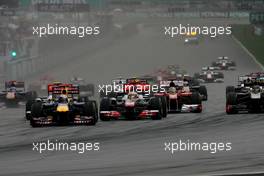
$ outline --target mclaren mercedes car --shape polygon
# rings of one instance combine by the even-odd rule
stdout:
[[[153,120],[158,120],[162,119],[166,109],[163,109],[162,105],[161,98],[157,97],[151,97],[147,98],[142,95],[135,92],[128,92],[130,93],[119,94],[115,97],[106,97],[101,100],[100,107],[100,120],[105,121],[123,119],[133,120],[136,119],[146,119],[150,118]]]
[[[132,77],[134,78],[129,78],[122,82],[122,90],[114,92],[114,96],[109,96],[105,97],[101,100],[100,107],[100,119],[103,121],[114,119],[143,119],[150,118],[154,120],[158,120],[162,118],[167,116],[167,112],[166,103],[164,97],[160,97],[154,96],[154,92],[151,89],[151,83],[149,83],[147,79],[142,78],[138,77]]]

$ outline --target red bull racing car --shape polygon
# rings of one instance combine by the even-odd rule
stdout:
[[[86,99],[84,100],[79,98],[79,87],[75,85],[69,84],[52,84],[48,86],[48,97],[44,98],[37,98],[31,105],[31,109],[30,113],[31,115],[30,119],[30,123],[32,127],[37,127],[49,125],[82,125],[80,124],[87,125],[95,125],[98,119],[98,114],[97,105],[95,101],[90,101]]]

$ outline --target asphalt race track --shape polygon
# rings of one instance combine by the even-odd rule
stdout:
[[[235,85],[239,75],[261,70],[258,66],[236,42],[229,36],[213,39],[203,38],[198,46],[184,45],[181,39],[165,37],[162,31],[162,24],[153,26],[144,26],[134,35],[117,41],[110,46],[101,48],[100,52],[83,54],[78,59],[48,71],[57,79],[65,80],[74,75],[79,75],[97,84],[102,84],[118,76],[134,76],[148,73],[157,68],[163,67],[169,64],[177,64],[193,73],[200,70],[202,66],[208,65],[219,56],[227,55],[237,62],[237,71],[225,71],[225,84],[207,84],[209,99],[204,105],[204,111],[200,114],[170,114],[167,118],[160,121],[145,120],[141,121],[124,121],[98,122],[96,126],[91,126],[31,128],[28,122],[23,118],[24,108],[12,109],[0,109],[1,122],[0,127],[0,175],[7,176],[34,176],[63,175],[67,176],[78,175],[114,176],[133,175],[141,176],[178,175],[216,175],[236,173],[264,172],[264,155],[263,151],[264,143],[264,114],[249,114],[225,115],[225,86],[230,85]],[[32,150],[32,142],[48,141],[53,140],[81,142],[100,142],[100,151],[87,151],[83,154],[67,151],[38,153]],[[176,142],[180,140],[188,140],[200,142],[232,142],[232,150],[227,152],[221,151],[214,154],[200,151],[170,153],[164,150],[164,142]]]

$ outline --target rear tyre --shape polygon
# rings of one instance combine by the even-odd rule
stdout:
[[[202,94],[202,99],[203,101],[207,101],[208,100],[208,96],[207,89],[205,86],[200,86],[199,88],[199,92],[201,96]]]
[[[200,96],[199,93],[195,92],[193,92],[191,98],[192,104],[195,104],[201,106],[196,110],[193,112],[197,113],[201,113],[202,111],[202,101]]]
[[[226,89],[226,96],[230,93],[235,93],[235,87],[233,86],[227,86]]]
[[[100,112],[103,111],[110,111],[111,109],[110,105],[110,101],[109,98],[103,98],[100,103]],[[111,119],[104,117],[104,116],[100,114],[100,120],[103,121],[108,121]]]
[[[35,102],[37,103],[33,103],[31,107],[31,111],[32,117],[31,119],[30,117],[30,123],[32,127],[40,127],[41,125],[35,123],[35,120],[33,118],[37,118],[42,116],[43,115],[42,110],[42,103],[40,102]]]
[[[84,109],[84,113],[86,116],[90,116],[94,119],[92,119],[89,125],[93,125],[92,126],[96,125],[96,124],[98,120],[97,105],[95,101],[90,101],[86,103]]]
[[[159,98],[161,99],[162,109],[162,117],[166,118],[168,113],[167,102],[166,97],[162,96]]]
[[[226,113],[229,114],[234,114],[238,113],[237,109],[235,107],[237,104],[237,97],[235,93],[233,92],[231,92],[227,94],[226,101]]]
[[[196,79],[192,79],[189,81],[189,85],[192,86],[200,86],[200,82]],[[198,77],[199,79],[199,76]]]
[[[29,100],[26,102],[26,120],[30,120],[30,119],[32,116],[32,114],[27,114],[27,112],[31,111],[29,112],[31,112],[32,105],[34,104],[34,100]]]
[[[151,98],[149,101],[149,110],[158,110],[159,112],[158,111],[157,115],[151,117],[153,121],[154,120],[161,120],[162,118],[162,113],[160,112],[162,112],[161,108],[162,110],[161,104],[161,100],[157,97],[153,97],[155,98]]]

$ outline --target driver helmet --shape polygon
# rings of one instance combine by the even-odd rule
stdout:
[[[176,93],[176,88],[174,87],[170,87],[169,89],[169,93]]]
[[[52,95],[49,95],[47,98],[48,102],[51,102],[53,99]]]
[[[11,86],[9,90],[11,91],[9,92],[16,92],[16,87],[15,86]]]
[[[68,101],[68,97],[65,95],[63,94],[59,96],[58,101],[60,103],[67,103]]]
[[[139,98],[138,94],[135,92],[130,92],[128,95],[128,99],[131,100],[135,100]]]

